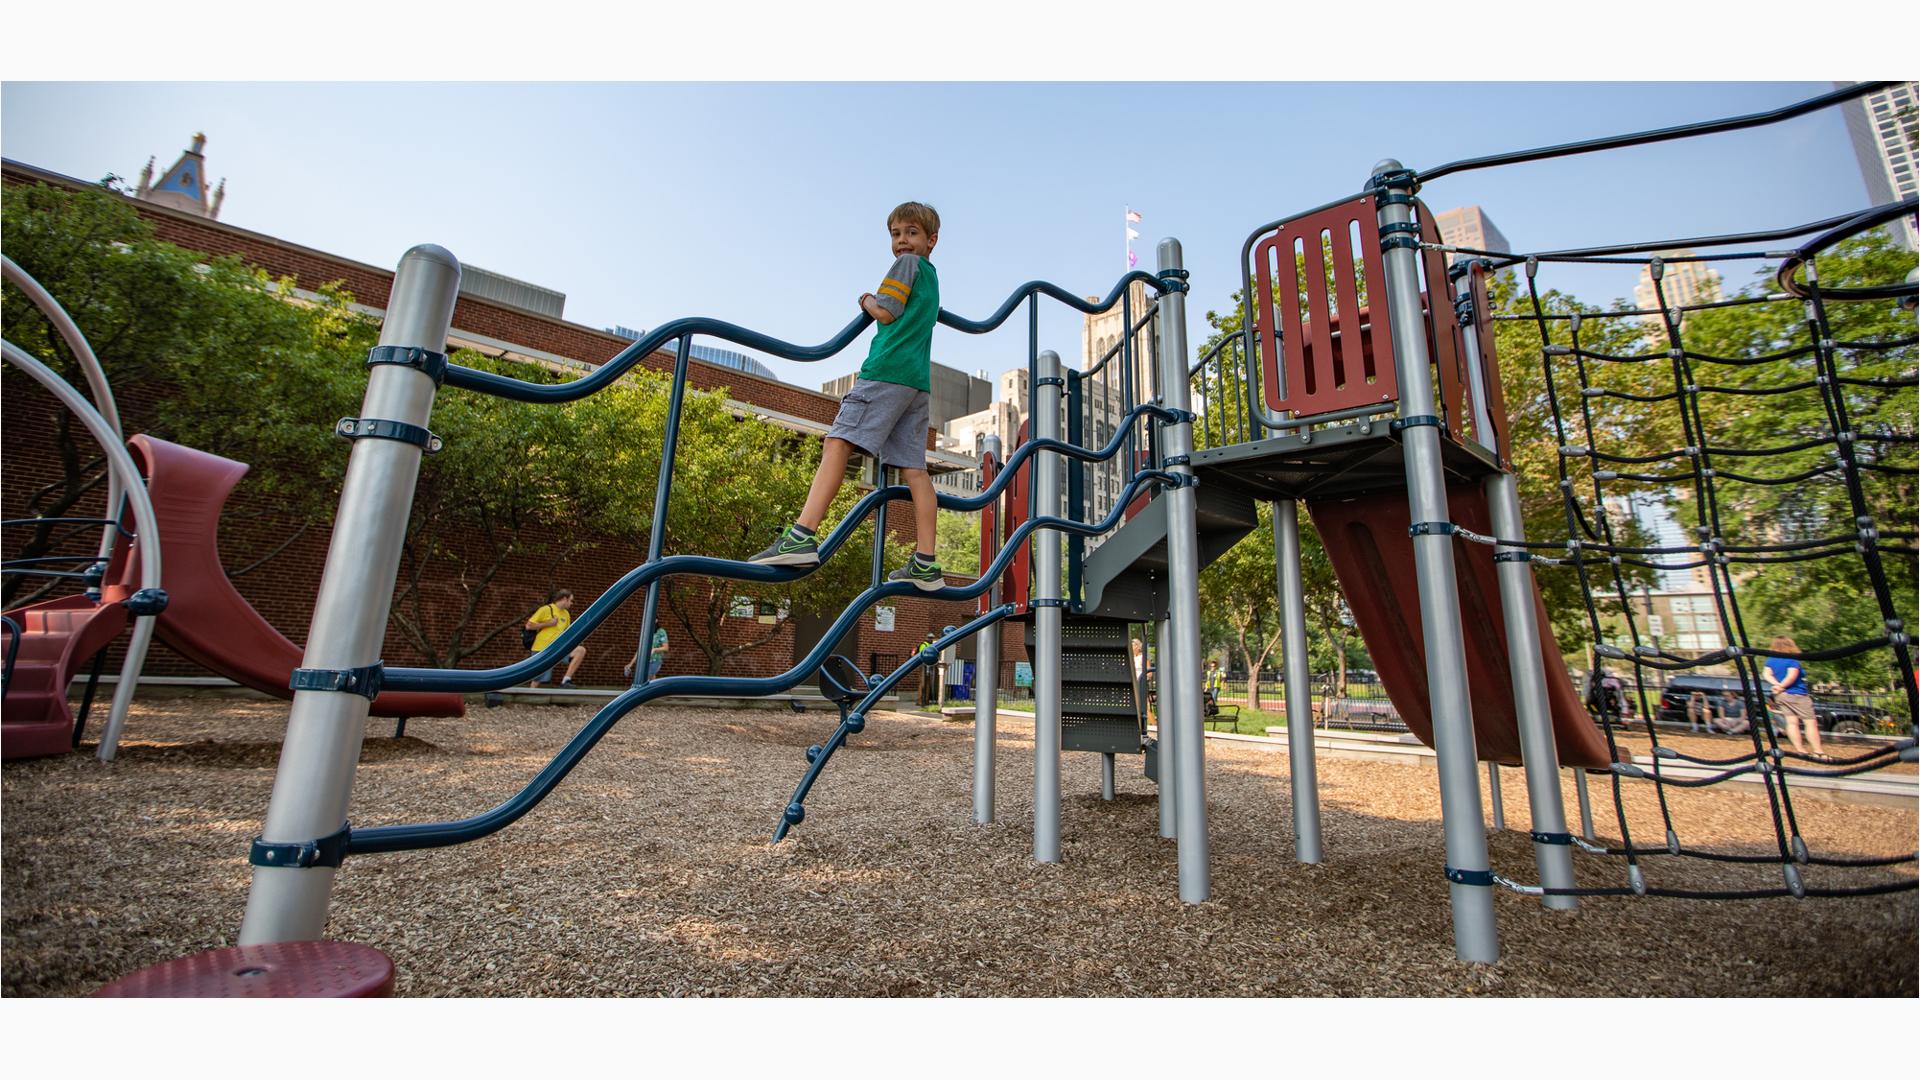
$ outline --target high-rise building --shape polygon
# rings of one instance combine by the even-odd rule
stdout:
[[[1664,347],[1666,341],[1664,317],[1657,312],[1714,301],[1721,298],[1721,278],[1709,263],[1670,260],[1692,258],[1696,253],[1688,248],[1658,253],[1662,260],[1662,274],[1657,291],[1650,264],[1641,268],[1635,290],[1636,304],[1640,310],[1656,313],[1641,316],[1649,338],[1659,347]]]
[[[1478,205],[1439,211],[1434,219],[1444,243],[1451,246],[1506,253],[1513,251],[1507,239]]]
[[[1845,102],[1842,107],[1848,132],[1870,199],[1876,207],[1916,194],[1915,164],[1920,152],[1920,95],[1916,94],[1916,83],[1909,81]],[[1908,249],[1915,250],[1916,222],[1912,215],[1901,219],[1894,238]],[[1836,89],[1856,84],[1837,82]]]
[[[959,417],[984,409],[992,402],[993,387],[982,372],[971,375],[934,361],[931,365],[929,421],[933,429],[942,430],[947,423]],[[858,379],[857,373],[823,383],[822,392],[843,397]]]

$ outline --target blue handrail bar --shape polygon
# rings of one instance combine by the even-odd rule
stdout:
[[[949,628],[935,641],[879,681],[870,683],[868,692],[836,726],[835,730],[816,752],[809,748],[807,769],[792,795],[772,837],[772,842],[779,843],[792,827],[804,819],[804,800],[834,752],[846,742],[849,736],[864,729],[866,713],[894,687],[915,666],[932,664],[929,656],[936,657],[951,645],[996,624],[1015,613],[1016,605],[1003,603],[958,628]]]
[[[507,666],[474,671],[396,667],[383,671],[383,688],[398,691],[455,691],[471,693],[502,689],[527,680],[552,663],[547,654],[562,656],[587,637],[635,590],[657,579],[682,574],[774,583],[798,580],[818,568],[776,567],[702,556],[664,557],[632,569],[597,599],[542,651]],[[992,484],[975,496],[938,495],[938,505],[952,510],[979,511],[998,497],[1027,459],[1043,451],[1087,461],[1107,460],[1125,443],[1126,424],[1106,447],[1096,451],[1055,440],[1033,440],[1016,449]],[[910,500],[910,490],[898,485],[878,489],[866,495],[820,543],[819,552],[823,565],[841,547],[875,506],[889,500]],[[1129,424],[1143,414],[1173,423],[1185,416],[1157,405],[1143,404],[1128,415]],[[951,588],[923,595],[949,599],[970,599],[979,592],[958,594]],[[915,588],[909,583],[897,583],[892,592],[899,593]],[[1010,543],[1004,548],[1008,556],[1018,545]]]
[[[926,593],[907,581],[867,589],[847,608],[804,659],[782,674],[764,677],[672,676],[626,690],[606,705],[521,792],[484,814],[454,822],[349,830],[347,854],[384,852],[454,845],[483,837],[507,826],[533,808],[627,712],[655,698],[677,693],[705,696],[760,696],[783,692],[812,676],[848,627],[874,603],[887,596],[914,593],[933,599],[973,600],[987,591],[1033,532],[1044,527],[1092,536],[1116,526],[1136,491],[1148,483],[1171,485],[1185,482],[1178,474],[1154,470],[1140,472],[1127,486],[1123,498],[1103,522],[1086,524],[1055,517],[1031,518],[1018,527],[988,569],[974,583]],[[397,685],[391,674],[382,685],[388,689],[446,689],[441,683],[429,686],[415,679]],[[631,593],[630,580],[642,571],[675,561],[669,558],[630,573],[606,595],[625,585]],[[415,675],[429,674],[490,675],[486,672],[450,673],[417,669],[395,669]],[[574,625],[586,621],[608,598],[603,595]],[[533,666],[537,657],[498,672]],[[746,565],[719,560],[698,559],[727,566]],[[897,682],[897,673],[882,686]],[[510,682],[489,683],[496,688]],[[917,656],[907,664],[922,662]]]
[[[796,362],[818,362],[843,351],[874,320],[863,312],[827,342],[813,346],[796,345],[716,318],[687,316],[661,325],[582,378],[560,384],[539,384],[452,364],[446,369],[445,384],[505,398],[534,403],[560,403],[581,399],[609,386],[668,341],[700,333]],[[1035,281],[1020,285],[996,313],[983,320],[970,320],[943,309],[937,318],[942,324],[969,334],[984,334],[1002,325],[1019,303],[1031,296],[1047,295],[1084,313],[1095,314],[1112,308],[1132,281],[1141,280],[1163,293],[1167,283],[1156,275],[1134,270],[1122,278],[1108,298],[1097,305],[1047,282]]]

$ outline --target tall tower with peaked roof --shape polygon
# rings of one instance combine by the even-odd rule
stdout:
[[[207,139],[203,133],[196,133],[191,146],[156,182],[152,181],[155,159],[151,157],[141,173],[136,198],[198,216],[216,220],[224,198],[225,178],[221,179],[209,204],[202,151]]]

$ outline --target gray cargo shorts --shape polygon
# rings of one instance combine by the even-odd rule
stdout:
[[[907,386],[861,379],[843,396],[839,410],[827,436],[848,441],[862,453],[875,458],[884,466],[926,470],[926,443],[929,426],[930,394]]]

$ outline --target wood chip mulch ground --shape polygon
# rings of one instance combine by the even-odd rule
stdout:
[[[349,859],[333,892],[329,936],[375,945],[396,960],[400,996],[1686,996],[1915,995],[1916,893],[1846,899],[1703,902],[1640,898],[1587,898],[1576,912],[1545,911],[1536,899],[1495,891],[1503,958],[1490,967],[1454,961],[1435,774],[1431,768],[1332,758],[1320,761],[1326,862],[1295,863],[1287,756],[1221,740],[1207,744],[1213,900],[1193,906],[1178,902],[1174,845],[1158,837],[1154,787],[1123,757],[1116,801],[1100,801],[1097,756],[1065,756],[1064,863],[1040,866],[1031,860],[1031,726],[1002,719],[997,824],[971,825],[971,725],[883,712],[832,762],[788,842],[766,843],[812,744],[828,736],[835,714],[660,708],[630,715],[540,807],[502,833],[462,847]],[[144,965],[234,942],[248,891],[246,852],[267,806],[286,715],[284,703],[201,696],[138,703],[113,766],[83,754],[5,764],[0,812],[0,991],[9,996],[81,995]],[[454,720],[414,720],[402,739],[375,720],[358,775],[351,816],[357,824],[424,822],[473,815],[514,794],[591,715],[586,707],[513,705]],[[1867,857],[1914,852],[1915,811],[1807,798],[1794,806],[1815,853]],[[1765,795],[1725,787],[1668,793],[1684,844],[1735,853],[1775,850]],[[1646,860],[1649,884],[1695,890],[1779,886],[1779,868],[1667,858]],[[1525,831],[1492,834],[1494,869],[1520,881],[1537,879]],[[1838,886],[1913,879],[1909,863],[1883,868],[1807,868],[1809,885]],[[1627,813],[1637,841],[1665,838],[1651,786],[1628,783]],[[1620,860],[1575,853],[1582,885],[1624,884]],[[1525,777],[1503,769],[1508,822],[1525,827]],[[1601,838],[1616,839],[1609,784],[1593,784]]]

